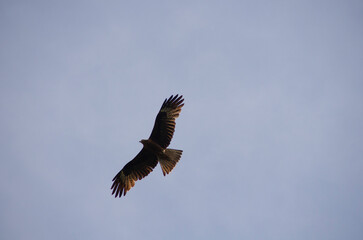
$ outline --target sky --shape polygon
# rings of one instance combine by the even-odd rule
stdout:
[[[1,1],[0,6],[0,190],[0,239],[7,239],[277,239],[281,240],[302,239],[363,239],[363,1],[95,1],[89,1]],[[170,175],[164,177],[159,166],[130,190],[125,197],[115,199],[111,194],[112,177],[143,148],[138,141],[149,137],[158,111],[163,101],[173,94],[183,94],[185,101],[170,148],[183,149],[183,157]]]

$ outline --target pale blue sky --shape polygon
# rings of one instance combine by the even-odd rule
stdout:
[[[0,239],[280,239],[363,239],[363,205],[363,5],[362,1],[133,1],[1,1],[0,6],[0,114],[0,162]],[[159,166],[145,179],[137,182],[124,198],[116,199],[111,196],[111,180],[118,171],[139,152],[142,146],[138,141],[149,136],[157,113],[164,99],[176,93],[185,95],[185,105],[179,119],[171,147],[184,150],[182,159],[170,175],[164,178]]]

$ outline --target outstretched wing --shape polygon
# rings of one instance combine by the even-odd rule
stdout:
[[[177,95],[175,96],[172,95],[169,99],[165,99],[165,100],[156,118],[153,130],[149,138],[158,144],[164,149],[168,147],[172,139],[175,128],[175,119],[178,117],[182,107],[184,106],[183,102],[184,100],[182,95],[180,96]]]
[[[122,195],[126,195],[127,191],[128,191],[135,185],[135,181],[140,180],[148,175],[154,169],[158,162],[157,160],[157,156],[151,152],[143,148],[138,154],[135,158],[125,165],[121,171],[113,178],[113,183],[110,189],[113,189],[112,194],[115,194],[115,197],[121,197]]]

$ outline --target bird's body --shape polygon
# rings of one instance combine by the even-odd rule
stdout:
[[[153,130],[149,138],[149,139],[139,141],[144,145],[142,149],[133,160],[127,163],[121,171],[114,177],[111,189],[113,189],[112,194],[115,194],[115,197],[125,195],[127,191],[134,187],[135,181],[140,180],[149,174],[154,169],[158,162],[160,163],[164,176],[170,173],[180,159],[182,154],[182,150],[169,149],[168,147],[173,136],[175,125],[175,120],[179,115],[184,104],[183,103],[184,99],[180,96],[177,95],[165,100],[156,118]]]
[[[161,155],[161,154],[165,153],[165,149],[163,148],[158,144],[153,141],[154,140],[148,139],[143,139],[139,142],[142,143],[145,148],[153,152],[157,155]]]

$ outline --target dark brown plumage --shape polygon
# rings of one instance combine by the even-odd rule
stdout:
[[[113,179],[113,183],[111,187],[112,193],[117,197],[124,195],[135,185],[135,181],[140,180],[148,175],[154,169],[158,162],[160,163],[164,176],[170,173],[180,159],[183,150],[167,149],[170,143],[175,130],[175,120],[179,115],[184,104],[184,100],[182,96],[172,96],[168,99],[165,99],[157,116],[155,122],[154,127],[150,136],[149,139],[140,141],[143,145],[142,150],[137,154],[135,158],[126,164],[123,168]]]

